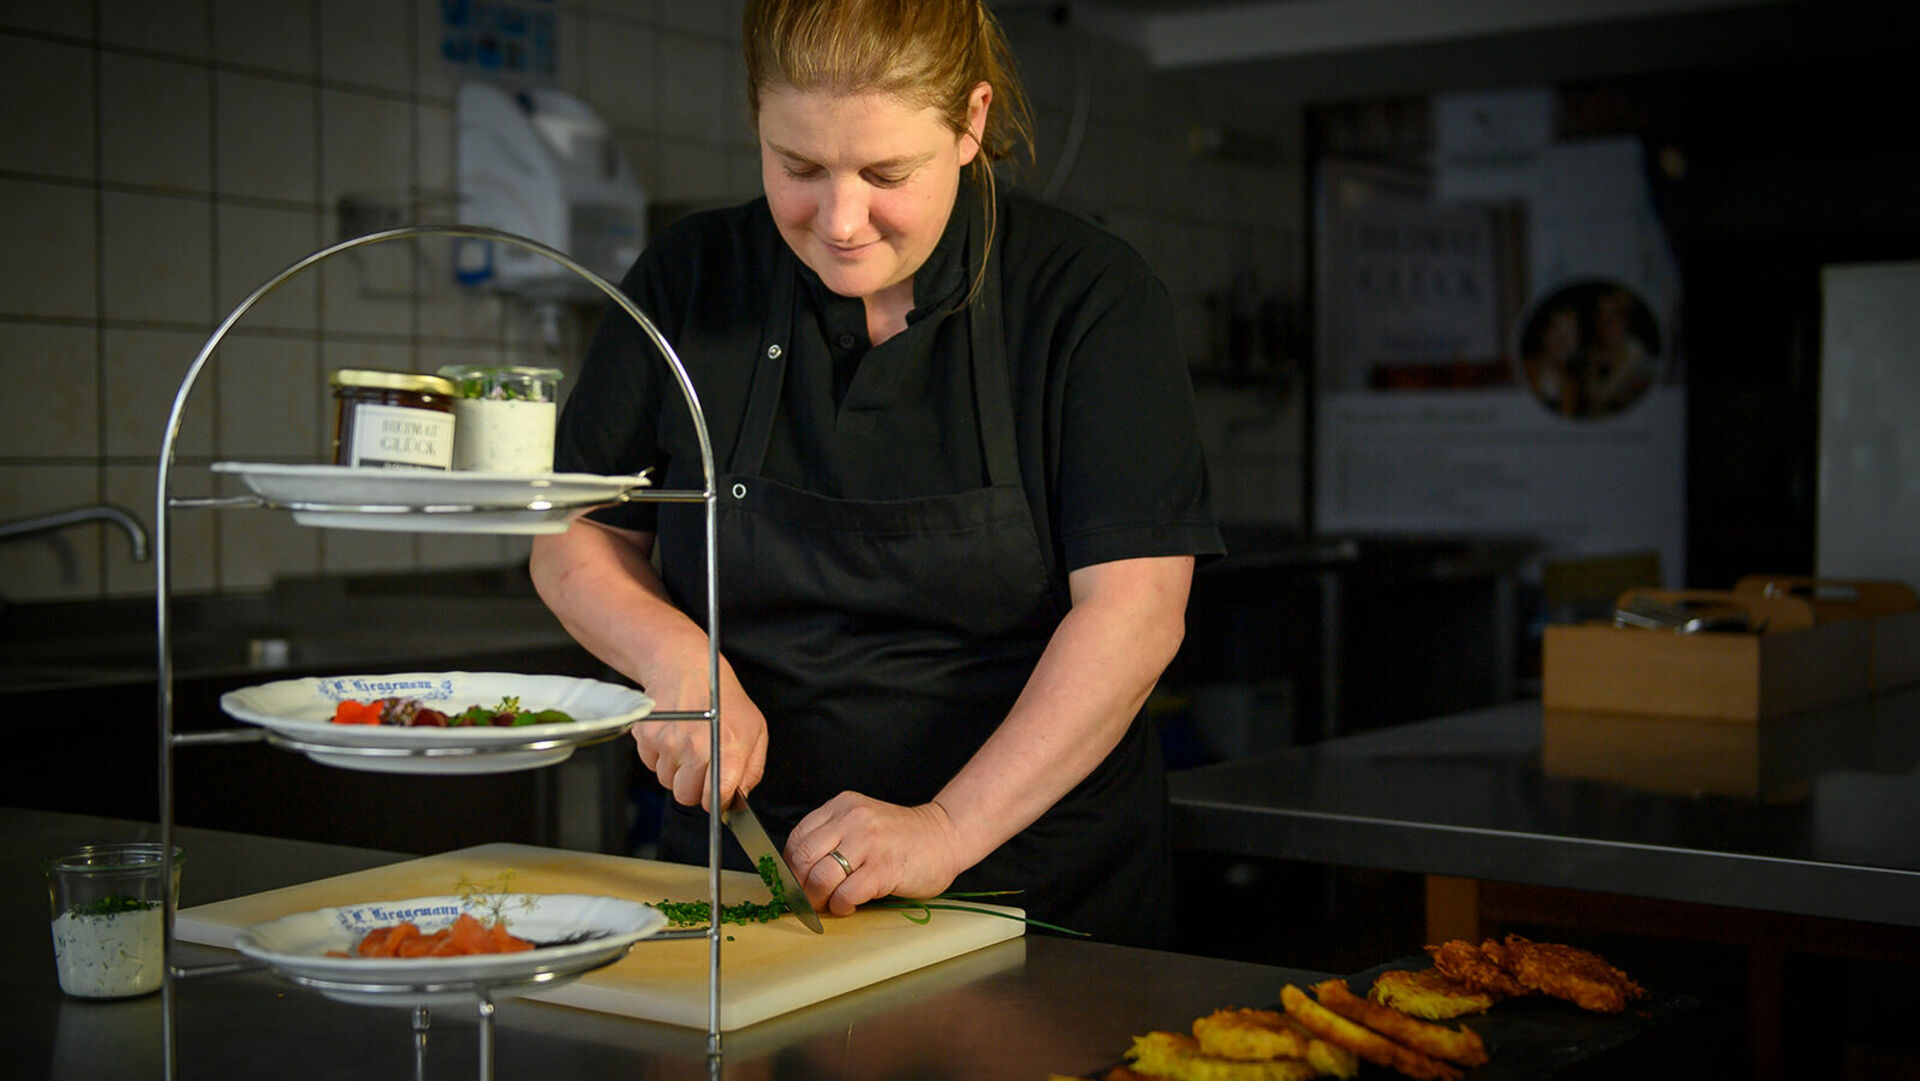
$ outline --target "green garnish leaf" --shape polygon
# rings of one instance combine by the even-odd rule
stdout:
[[[70,914],[77,916],[105,916],[129,912],[144,911],[159,907],[161,902],[136,898],[126,894],[112,893],[91,902],[71,904],[68,910]]]

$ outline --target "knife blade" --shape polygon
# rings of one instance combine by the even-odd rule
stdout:
[[[723,814],[723,822],[730,828],[757,870],[763,857],[770,856],[776,869],[782,895],[789,909],[815,934],[824,934],[823,925],[784,858],[747,804],[744,794],[739,794]]]

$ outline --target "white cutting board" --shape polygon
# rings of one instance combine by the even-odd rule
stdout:
[[[935,909],[925,925],[910,921],[898,911],[871,908],[841,919],[823,914],[825,933],[816,936],[791,915],[766,924],[726,925],[722,944],[720,1028],[731,1031],[1023,934],[1024,922],[986,914]],[[460,877],[491,885],[503,871],[514,871],[509,887],[516,892],[608,895],[649,902],[708,900],[707,870],[702,867],[504,843],[474,847],[181,910],[176,914],[177,939],[231,949],[237,931],[257,923],[328,906],[454,893]],[[709,941],[703,938],[638,942],[622,961],[530,998],[701,1029],[708,1026]],[[768,891],[755,875],[723,871],[723,903],[768,900]],[[1018,917],[1020,909],[981,905]]]

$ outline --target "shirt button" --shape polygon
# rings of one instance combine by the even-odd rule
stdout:
[[[840,349],[849,350],[855,346],[855,338],[850,334],[842,334],[836,339],[836,343]]]

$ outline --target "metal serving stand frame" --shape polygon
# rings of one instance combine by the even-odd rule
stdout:
[[[500,511],[509,507],[451,505],[411,506],[274,502],[260,496],[176,497],[172,490],[173,465],[184,412],[196,382],[226,335],[256,304],[288,280],[335,255],[380,243],[427,238],[471,239],[502,243],[542,256],[592,284],[638,325],[669,366],[691,415],[699,447],[704,488],[681,491],[629,488],[614,501],[704,503],[705,520],[709,702],[705,710],[654,711],[634,722],[704,720],[710,731],[709,786],[717,792],[720,786],[719,636],[716,475],[710,440],[698,396],[677,353],[646,314],[618,288],[562,252],[529,238],[482,226],[421,224],[385,230],[346,239],[307,255],[262,284],[232,309],[203,345],[181,380],[162,438],[156,483],[154,543],[160,835],[163,881],[171,881],[174,859],[174,752],[178,747],[263,741],[296,752],[304,746],[254,727],[182,734],[175,731],[171,607],[171,513],[177,509],[260,508],[364,514],[385,529],[406,532],[419,516]],[[498,981],[394,985],[346,984],[278,974],[292,982],[319,990],[393,995],[402,1002],[428,994],[472,993],[478,1006],[479,1079],[492,1081],[494,993],[520,991],[575,976],[618,960],[624,953],[585,970],[545,972]],[[176,962],[175,896],[163,890],[164,970],[161,990],[164,1076],[170,1081],[177,1076],[176,982],[181,979],[232,973],[262,967],[250,961],[184,967]],[[705,931],[661,932],[651,938],[707,937],[709,948],[707,1053],[710,1073],[717,1078],[722,1048],[720,1030],[721,921],[714,917]],[[712,913],[721,911],[721,819],[709,813],[708,886]],[[429,1009],[417,1004],[412,1010],[416,1076],[423,1076]],[[489,754],[551,749],[556,739],[530,736],[526,741],[505,742],[481,751],[462,749],[458,754]],[[571,742],[576,747],[619,737],[622,730]],[[544,500],[530,500],[524,509],[547,513],[556,505]],[[446,749],[419,749],[398,752],[422,756],[449,754]],[[393,748],[365,749],[364,754],[391,758]],[[329,754],[361,752],[328,744]]]

